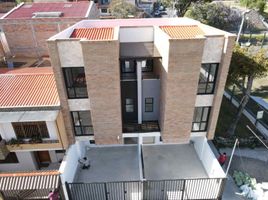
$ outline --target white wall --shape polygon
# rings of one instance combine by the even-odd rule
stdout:
[[[74,180],[78,165],[78,161],[79,157],[78,155],[77,146],[76,144],[72,144],[67,151],[66,156],[64,157],[59,169],[59,170],[61,174],[61,179],[62,183],[69,182],[69,183],[74,181]]]
[[[217,158],[214,155],[207,141],[206,137],[191,137],[191,142],[192,140],[194,142],[194,146],[198,156],[202,163],[210,179],[211,178],[224,178],[225,176],[225,174],[218,162]]]
[[[224,36],[216,37],[208,37],[210,36],[206,37],[203,54],[202,61],[202,63],[219,63],[221,62],[221,58],[224,45]]]
[[[16,153],[19,163],[9,164],[0,164],[0,172],[15,171],[24,171],[35,170],[37,169],[37,165],[34,157],[33,152],[16,152]]]
[[[163,68],[164,68],[166,72],[168,72],[169,54],[169,36],[165,33],[158,27],[155,27],[154,30],[154,43],[157,48],[159,52],[162,57],[162,62]]]
[[[62,68],[63,67],[79,67],[84,66],[84,63],[82,53],[82,49],[80,43],[81,42],[77,40],[75,41],[57,41],[59,56]]]
[[[154,28],[152,27],[134,27],[129,28],[120,28],[119,35],[119,40],[121,43],[134,42],[153,42],[154,40]]]
[[[56,124],[56,122],[54,121],[46,121],[47,128],[49,133],[50,138],[48,139],[57,140],[58,140],[58,138],[57,134],[58,130]]]
[[[0,132],[2,139],[6,139],[4,140],[8,141],[12,138],[16,138],[16,136],[13,128],[11,123],[1,123],[0,126]]]
[[[89,110],[91,109],[90,104],[90,99],[86,98],[88,99],[68,99],[68,103],[70,111],[76,111],[81,110],[79,111],[85,110]]]
[[[198,107],[207,106],[212,106],[213,104],[214,95],[197,95],[196,98],[195,106],[197,107],[200,106]]]

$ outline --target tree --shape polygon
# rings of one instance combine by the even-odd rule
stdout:
[[[191,5],[191,6],[188,10],[185,15],[187,17],[192,18],[201,22],[220,29],[228,31],[232,30],[236,30],[237,28],[240,24],[241,20],[241,16],[238,11],[238,10],[231,9],[230,7],[226,6],[222,3],[195,3]]]
[[[129,18],[129,16],[136,16],[138,12],[138,10],[135,6],[130,3],[129,3],[124,0],[112,0],[110,4],[108,9],[112,16],[114,16],[116,18]]]
[[[252,8],[253,10],[253,8],[257,9],[260,13],[263,13],[265,9],[266,5],[266,0],[240,0],[240,4],[247,7],[248,8]]]
[[[234,49],[233,55],[231,61],[230,68],[227,80],[227,84],[235,83],[240,79],[245,80],[246,87],[243,91],[242,98],[237,113],[230,126],[227,132],[230,136],[234,135],[234,132],[244,110],[247,103],[248,103],[250,96],[254,79],[261,78],[266,76],[268,71],[268,61],[266,57],[263,48],[256,53],[250,52],[250,49],[237,46]],[[243,87],[244,89],[244,84]]]
[[[177,14],[179,17],[183,17],[188,9],[192,3],[200,2],[199,3],[211,2],[213,0],[160,0],[161,3],[166,7],[172,8],[174,3],[175,3],[175,9],[177,10]]]

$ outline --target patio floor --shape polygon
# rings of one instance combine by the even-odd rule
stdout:
[[[82,169],[79,167],[76,174],[76,182],[82,182],[86,183],[97,182],[104,182],[125,181],[129,181],[140,180],[139,160],[138,155],[138,146],[128,145],[123,146],[111,147],[93,147],[86,151],[86,155],[90,162],[91,167],[88,169]]]
[[[142,150],[143,148],[143,153],[144,173],[145,179],[150,180],[173,179],[199,178],[208,178],[205,170],[202,164],[197,155],[193,145],[189,144],[172,144],[168,145],[143,145]]]

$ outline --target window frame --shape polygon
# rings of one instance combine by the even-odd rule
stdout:
[[[18,139],[22,139],[24,140],[31,139],[36,136],[27,137],[28,135],[28,133],[26,133],[26,128],[24,126],[28,125],[33,125],[37,126],[38,131],[39,129],[38,136],[42,139],[49,139],[50,137],[47,125],[45,121],[38,121],[34,122],[12,122],[12,126],[15,134]],[[20,128],[22,132],[23,133],[18,133],[18,128]],[[25,137],[21,137],[21,134],[25,135],[23,136]],[[40,127],[43,126],[45,127]],[[41,132],[44,131],[46,132]],[[18,127],[19,126],[21,127]]]
[[[85,75],[85,71],[84,67],[63,67],[62,70],[63,73],[65,86],[68,98],[69,99],[83,99],[88,98],[87,86],[86,77],[85,80],[85,86],[68,86],[69,84],[68,85],[67,75],[67,71],[69,70],[71,71],[70,75],[71,73],[71,79],[74,80],[73,71],[73,69],[83,69]],[[78,97],[76,93],[76,88],[85,88],[86,90],[86,95],[82,96],[80,96]],[[73,89],[74,93],[74,95],[70,95],[69,89]]]
[[[136,60],[132,59],[121,59],[120,62],[120,68],[121,74],[136,74]],[[125,68],[125,63],[126,61],[131,62],[133,62],[133,71],[130,71],[128,72],[122,70]]]
[[[134,98],[125,98],[125,112],[128,113],[134,113],[135,112],[135,108],[134,110],[135,107],[134,106]],[[129,112],[127,110],[127,106],[131,106],[132,104],[133,111]],[[127,99],[133,100],[132,101],[132,103],[127,103]]]
[[[148,113],[153,112],[154,112],[154,98],[152,97],[146,97],[145,100],[145,107],[144,111]],[[146,108],[146,105],[151,105],[152,106],[152,110],[150,111],[149,112]],[[147,99],[151,99],[152,101],[152,103],[147,103],[146,101]]]
[[[92,123],[91,114],[91,112],[89,111],[70,111],[71,116],[72,120],[72,123],[75,136],[94,136],[94,131]],[[91,121],[91,125],[81,125],[81,121],[80,112],[89,112],[90,119]],[[86,134],[84,133],[84,129],[82,128],[87,127],[92,128],[92,133],[88,134]],[[75,122],[73,113],[77,113],[79,124],[80,125],[75,125]],[[80,130],[82,134],[80,135],[76,133],[76,128],[79,128],[80,126]]]
[[[147,64],[149,63],[150,64],[148,68],[147,65],[145,66],[147,67],[142,67],[142,72],[145,73],[153,72],[155,70],[153,69],[154,67],[153,59],[144,59],[146,60],[146,64]]]
[[[209,81],[209,76],[207,77],[205,82],[202,82],[200,78],[200,76],[198,81],[197,95],[205,95],[214,94],[215,90],[216,83],[218,75],[219,65],[219,63],[202,63],[201,66],[200,70],[200,74],[201,76],[201,70],[203,65],[209,65],[209,69],[208,74],[210,74],[212,66],[215,65],[216,65],[214,80],[213,81]],[[205,92],[199,92],[199,86],[200,84],[204,84],[205,86]],[[211,92],[206,91],[208,90],[208,86],[209,84],[213,84],[213,86]]]
[[[208,125],[210,118],[211,108],[213,107],[209,106],[198,106],[200,107],[195,107],[194,111],[194,115],[195,115],[195,110],[198,108],[202,108],[202,110],[200,118],[202,120],[198,121],[195,121],[194,117],[196,116],[193,116],[193,118],[191,132],[206,132],[208,127]],[[203,120],[204,112],[205,108],[208,108],[208,113],[206,119],[207,120]],[[199,128],[198,130],[194,130],[193,128],[195,123],[196,125],[198,123]],[[205,128],[203,129],[201,129],[201,124],[204,123],[205,123]]]

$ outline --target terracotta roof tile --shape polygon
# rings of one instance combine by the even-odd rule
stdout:
[[[55,81],[53,73],[51,68],[24,68],[26,69],[11,70],[4,72],[0,74],[0,108],[28,107],[34,107],[55,106],[59,106],[59,99]]]
[[[78,29],[74,29],[73,33],[71,34],[70,38],[85,38],[91,40],[113,40],[114,36],[114,28],[80,28]]]
[[[190,39],[195,38],[195,37],[200,35],[204,35],[204,32],[196,25],[193,25],[189,26],[160,26],[161,29],[166,33],[173,39]]]

